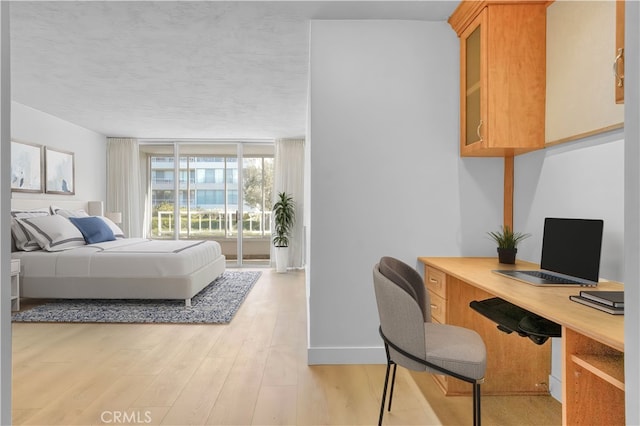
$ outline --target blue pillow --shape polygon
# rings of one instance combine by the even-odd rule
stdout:
[[[79,230],[82,234],[87,244],[91,244],[96,243],[115,240],[115,237],[110,227],[99,217],[92,216],[90,217],[69,217],[69,219]]]

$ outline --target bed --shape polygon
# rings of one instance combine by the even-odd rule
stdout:
[[[118,226],[99,216],[93,216],[107,222],[116,239],[90,243],[72,234],[70,230],[58,232],[59,227],[75,226],[69,220],[63,219],[64,213],[74,212],[82,217],[89,216],[82,207],[75,209],[58,209],[59,214],[51,215],[53,207],[49,206],[49,215],[58,218],[45,218],[44,208],[33,208],[31,203],[26,207],[20,203],[12,203],[12,217],[20,216],[14,212],[41,211],[37,216],[23,216],[19,222],[30,231],[32,237],[38,232],[44,233],[48,239],[36,249],[18,250],[12,251],[12,258],[21,260],[21,297],[36,298],[111,299],[183,299],[188,307],[192,298],[225,271],[225,259],[218,242],[206,240],[154,240],[139,238],[125,238]],[[55,233],[42,225],[45,220],[48,225],[55,222]],[[13,227],[12,220],[12,237],[16,237]]]

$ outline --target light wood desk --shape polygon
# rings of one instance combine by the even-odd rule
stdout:
[[[624,316],[611,315],[568,300],[569,296],[580,292],[581,287],[538,287],[500,276],[492,272],[493,269],[538,268],[535,264],[519,261],[514,265],[499,264],[496,258],[462,258],[418,257],[425,267],[425,284],[430,292],[433,321],[467,327],[476,330],[483,338],[487,347],[487,370],[482,394],[538,394],[547,392],[546,384],[550,370],[550,340],[543,345],[536,345],[527,338],[500,332],[495,324],[470,308],[469,301],[498,297],[562,325],[562,374],[563,424],[624,424]],[[453,395],[466,393],[469,387],[453,379],[435,376],[445,393]],[[623,290],[623,284],[607,281],[598,284],[598,290]]]

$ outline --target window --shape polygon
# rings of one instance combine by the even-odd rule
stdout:
[[[227,201],[229,205],[236,205],[237,207],[238,201],[238,191],[236,190],[228,190],[228,199]]]
[[[248,247],[246,254],[252,260],[269,258],[271,199],[273,180],[273,145],[263,143],[257,144],[243,144],[242,174],[238,168],[240,162],[237,157],[237,144],[203,143],[178,143],[179,161],[179,172],[175,172],[174,143],[162,143],[155,144],[141,144],[141,153],[147,154],[149,169],[148,176],[150,187],[149,223],[150,229],[148,234],[150,238],[209,239],[236,239],[241,234],[244,241],[250,241],[244,247]],[[235,259],[238,254],[236,250],[237,245],[223,245],[223,253],[229,259]],[[176,178],[180,179],[176,195]],[[174,206],[179,205],[178,218]],[[237,205],[241,197],[243,201],[243,206]]]
[[[189,177],[189,183],[191,184],[195,183],[195,170],[191,169],[187,171],[186,169],[181,169],[180,172],[180,180],[181,188],[185,183],[186,185],[187,173]]]
[[[215,183],[215,169],[196,169],[196,183],[201,184]]]
[[[152,202],[154,206],[157,206],[164,203],[169,203],[173,204],[174,200],[174,192],[170,190],[152,190]]]
[[[235,168],[227,168],[226,170],[226,174],[227,184],[237,184],[238,182],[238,174],[237,163],[234,163]]]
[[[151,175],[151,180],[153,184],[172,184],[174,179],[174,175],[173,170],[152,170]]]
[[[224,190],[196,190],[196,202],[197,206],[203,208],[207,207],[210,208],[218,208],[220,209],[224,207]]]

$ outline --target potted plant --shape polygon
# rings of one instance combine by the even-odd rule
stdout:
[[[284,192],[280,192],[277,197],[277,201],[273,207],[274,226],[273,239],[273,243],[275,248],[276,262],[276,272],[286,272],[288,264],[288,249],[291,230],[295,221],[295,205],[292,196]]]
[[[517,251],[517,244],[524,239],[531,235],[518,232],[513,232],[509,226],[504,225],[500,231],[487,232],[488,234],[497,244],[498,258],[500,263],[507,264],[514,264]]]

